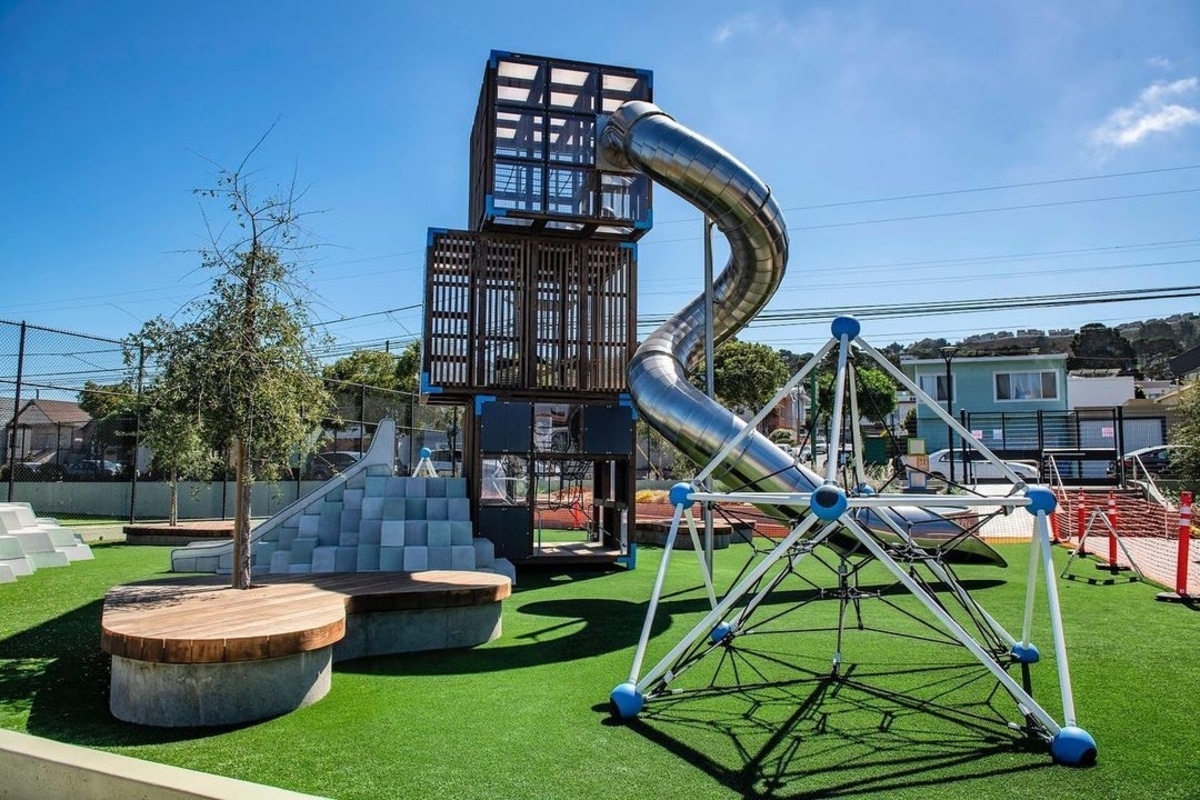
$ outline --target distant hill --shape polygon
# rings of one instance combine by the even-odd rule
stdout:
[[[1171,357],[1200,344],[1200,315],[1187,312],[1163,318],[1121,324],[1114,329],[1132,347],[1132,356],[1127,370],[1147,378],[1168,378],[1166,363]],[[1074,356],[1072,345],[1078,330],[1064,329],[1023,329],[975,334],[954,343],[945,339],[924,339],[902,348],[893,344],[889,349],[902,351],[904,355],[920,358],[938,358],[940,348],[949,345],[958,346],[958,357],[1016,355],[1035,353],[1064,353]]]

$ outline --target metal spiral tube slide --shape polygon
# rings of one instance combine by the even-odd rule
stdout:
[[[731,256],[713,285],[714,341],[718,344],[734,335],[767,304],[783,279],[788,258],[788,237],[784,218],[769,188],[747,167],[716,144],[681,125],[651,102],[633,101],[620,106],[603,126],[598,147],[600,166],[605,169],[641,172],[692,204],[715,223],[728,240]],[[705,299],[703,292],[656,330],[639,347],[629,365],[629,387],[640,414],[673,445],[698,464],[706,463],[742,431],[746,422],[689,384],[688,375],[704,358]],[[810,492],[823,482],[821,476],[796,464],[790,455],[756,431],[745,437],[712,474],[726,485],[771,492]],[[898,516],[920,544],[928,533],[934,546],[962,529],[923,509],[897,509]],[[969,537],[957,555],[1002,564],[1004,560],[982,541]],[[876,519],[875,530],[887,529]]]

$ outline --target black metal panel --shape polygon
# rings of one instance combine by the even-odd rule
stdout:
[[[525,454],[529,452],[532,438],[532,403],[524,402],[489,401],[481,404],[479,417],[480,451],[488,453],[516,453]]]
[[[631,100],[652,100],[652,74],[647,70],[494,51],[486,69],[471,137],[470,220],[474,229],[504,229],[580,237],[636,240],[648,231],[652,222],[651,185],[645,175],[602,172],[596,168],[595,155],[599,118]]]
[[[481,505],[478,510],[477,532],[494,543],[496,557],[517,561],[524,561],[533,555],[533,528],[531,510],[526,506]]]
[[[582,433],[583,452],[590,455],[622,455],[631,456],[633,452],[633,442],[634,420],[632,407],[627,405],[591,405],[582,407],[583,416]]]

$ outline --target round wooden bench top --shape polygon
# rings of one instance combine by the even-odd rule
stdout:
[[[111,655],[149,662],[186,664],[243,661],[280,657],[330,646],[344,637],[346,614],[471,606],[500,601],[511,595],[511,584],[506,576],[480,572],[435,570],[415,573],[342,573],[284,576],[264,576],[255,580],[254,588],[239,591],[229,587],[229,578],[208,576],[147,582],[114,587],[105,596],[101,626],[101,648]]]

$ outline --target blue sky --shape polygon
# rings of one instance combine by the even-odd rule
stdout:
[[[263,191],[298,174],[312,231],[325,243],[304,268],[316,296],[313,312],[343,348],[409,341],[421,331],[417,309],[338,320],[418,305],[427,227],[467,227],[468,139],[485,62],[494,49],[646,68],[655,72],[655,101],[678,120],[726,147],[771,184],[791,227],[791,263],[772,311],[957,300],[1200,284],[1200,6],[1191,0],[1063,2],[631,2],[579,3],[55,2],[0,0],[0,318],[107,336],[122,337],[156,314],[170,314],[207,285],[193,250],[204,243],[205,229],[192,189],[212,184],[213,162],[233,166],[273,123],[275,127],[254,162]],[[868,320],[862,333],[877,345],[994,330],[1110,324],[1200,309],[1196,298],[1120,304]],[[640,243],[640,313],[664,316],[702,288],[701,222],[692,208],[660,191],[655,194],[655,229]],[[816,349],[829,334],[827,322],[752,327],[744,337],[799,352]]]

